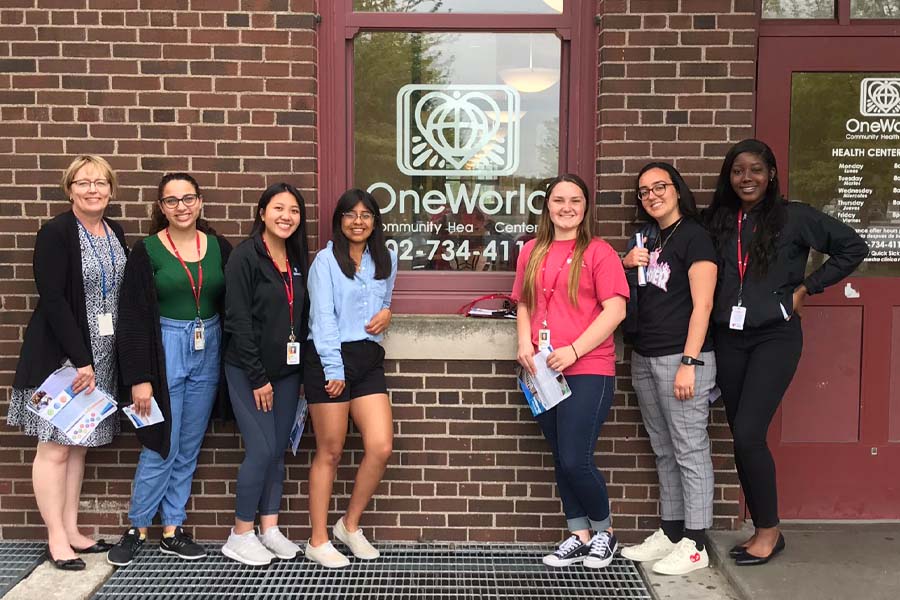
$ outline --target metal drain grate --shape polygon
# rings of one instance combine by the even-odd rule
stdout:
[[[560,569],[545,567],[539,560],[549,549],[533,545],[511,545],[381,544],[381,559],[369,562],[351,559],[351,567],[331,571],[300,557],[291,561],[277,561],[266,567],[250,567],[228,560],[216,549],[205,560],[190,562],[161,554],[156,548],[143,550],[132,565],[118,570],[94,596],[94,600],[161,600],[168,599],[199,600],[226,599],[230,600],[337,599],[396,600],[426,599],[430,600],[533,599],[652,599],[634,563],[618,557],[607,569],[596,570],[578,566]]]
[[[0,598],[8,592],[20,581],[29,575],[32,570],[43,560],[45,544],[40,542],[0,541]]]

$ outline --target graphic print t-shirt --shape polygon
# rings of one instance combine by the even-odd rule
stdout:
[[[643,356],[663,356],[683,353],[693,306],[688,275],[689,268],[697,261],[716,262],[717,258],[711,238],[704,228],[692,219],[687,218],[661,231],[659,238],[664,244],[660,253],[660,243],[651,251],[650,264],[647,270],[648,286],[638,287],[638,332],[635,343],[635,350]],[[702,350],[706,351],[712,348],[708,331]]]

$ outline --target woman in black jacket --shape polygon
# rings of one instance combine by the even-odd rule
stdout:
[[[279,182],[267,188],[260,198],[251,236],[236,247],[226,268],[226,332],[225,369],[232,406],[243,438],[246,453],[237,477],[235,524],[221,552],[229,558],[250,565],[265,565],[275,558],[290,559],[296,556],[300,547],[289,541],[277,527],[284,475],[284,455],[296,414],[301,378],[302,343],[307,339],[309,307],[306,291],[307,269],[307,245],[303,198],[293,186]],[[253,533],[256,514],[260,517],[260,536]]]
[[[119,430],[119,420],[114,416],[103,420],[90,435],[76,444],[62,431],[27,409],[26,404],[43,381],[60,366],[67,364],[77,368],[77,375],[71,387],[76,392],[98,388],[114,399],[119,395],[115,348],[118,297],[127,254],[123,228],[103,215],[110,201],[117,193],[116,175],[107,161],[98,156],[84,155],[75,158],[63,174],[61,185],[72,205],[71,209],[53,218],[42,226],[35,241],[33,269],[39,300],[26,330],[13,385],[8,417],[8,424],[22,427],[26,435],[37,437],[38,441],[33,467],[33,487],[39,510],[48,530],[48,557],[58,569],[83,570],[86,564],[76,554],[108,551],[110,545],[101,540],[96,542],[80,533],[77,524],[86,448],[109,444]]]
[[[749,139],[732,146],[724,160],[713,201],[706,216],[718,255],[719,269],[713,315],[718,384],[722,391],[728,420],[734,439],[735,462],[743,492],[756,529],[751,539],[732,548],[731,554],[738,565],[764,564],[786,546],[779,529],[775,464],[766,442],[767,429],[797,368],[802,348],[801,311],[806,296],[820,292],[851,274],[869,252],[865,243],[853,229],[807,205],[786,200],[781,196],[775,157],[770,148],[761,141]],[[811,248],[829,255],[828,261],[806,277],[804,273]]]
[[[197,461],[220,381],[222,338],[220,315],[224,302],[224,267],[232,247],[200,218],[203,200],[199,184],[187,173],[166,174],[159,183],[157,201],[153,206],[149,236],[135,243],[126,266],[119,311],[122,323],[118,338],[120,369],[124,385],[129,386],[134,410],[142,420],[151,414],[151,398],[155,399],[164,421],[135,430],[143,446],[136,470],[129,513],[131,526],[106,556],[110,565],[127,566],[143,545],[150,525],[159,511],[163,528],[160,551],[190,560],[205,557],[205,550],[182,529]]]

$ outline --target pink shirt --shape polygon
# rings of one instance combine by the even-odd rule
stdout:
[[[574,342],[602,312],[602,302],[617,295],[627,299],[629,295],[629,288],[619,256],[608,243],[595,237],[585,250],[578,290],[578,306],[571,304],[568,295],[568,280],[572,253],[575,245],[575,240],[556,241],[552,243],[539,277],[535,308],[531,314],[532,343],[537,349],[538,335],[545,319],[551,332],[550,340],[552,348],[561,348]],[[612,334],[596,348],[580,358],[563,373],[567,375],[585,374],[615,376],[615,348]],[[522,295],[522,288],[526,267],[535,243],[534,239],[525,244],[519,255],[512,297],[519,301]]]

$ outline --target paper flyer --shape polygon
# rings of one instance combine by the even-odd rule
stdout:
[[[297,450],[304,430],[308,412],[308,405],[305,396],[300,396],[295,417],[295,422],[290,434],[290,445],[293,455],[296,456]]]
[[[541,414],[552,408],[570,396],[572,392],[563,374],[548,367],[546,360],[553,349],[547,349],[536,353],[533,358],[535,364],[536,372],[533,376],[520,367],[518,371],[518,378],[519,386],[525,396],[534,416]]]
[[[74,367],[66,366],[54,371],[38,388],[28,402],[27,408],[65,433],[70,440],[77,444],[87,438],[101,422],[117,411],[117,405],[115,401],[97,387],[89,394],[83,391],[76,395],[70,387],[78,373]]]
[[[151,407],[150,415],[146,417],[140,415],[134,410],[133,405],[123,407],[122,411],[136,428],[140,428],[156,424],[165,421],[155,397],[150,396]]]

